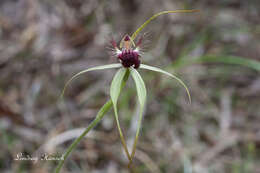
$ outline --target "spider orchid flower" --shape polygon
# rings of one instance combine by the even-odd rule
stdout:
[[[141,42],[142,38],[139,39],[136,46],[135,46],[134,42],[129,35],[127,35],[121,40],[120,44],[120,48],[118,48],[115,41],[113,40],[111,41],[112,45],[114,48],[114,53],[117,57],[121,63],[123,67],[128,68],[132,66],[137,69],[140,65],[140,58],[139,47],[141,44]]]
[[[141,63],[140,59],[141,55],[139,51],[142,41],[142,37],[135,43],[134,41],[139,32],[143,30],[144,27],[157,17],[163,14],[174,13],[184,13],[197,12],[197,10],[177,10],[175,11],[163,11],[154,15],[144,22],[131,36],[125,35],[122,39],[118,47],[116,43],[113,39],[111,43],[114,49],[114,54],[120,63],[118,63],[94,67],[81,71],[70,78],[66,84],[62,92],[61,97],[63,97],[65,91],[70,82],[77,77],[87,72],[98,70],[102,70],[115,68],[119,68],[114,77],[111,84],[110,89],[110,100],[106,102],[103,106],[99,111],[96,117],[90,124],[82,134],[73,142],[67,150],[64,155],[64,159],[60,161],[57,167],[55,172],[58,173],[62,167],[64,162],[71,152],[85,135],[99,122],[112,106],[113,108],[116,121],[121,141],[126,154],[129,160],[128,166],[130,166],[134,157],[137,143],[142,122],[143,112],[144,106],[145,108],[146,96],[147,94],[145,84],[141,76],[137,70],[139,69],[143,69],[161,73],[167,75],[172,78],[178,81],[185,89],[187,93],[190,103],[191,99],[190,93],[186,85],[179,78],[174,75],[167,72],[159,68],[147,65]],[[119,96],[121,91],[128,79],[129,75],[131,75],[135,82],[137,93],[138,99],[140,106],[138,125],[134,142],[132,149],[130,153],[127,147],[124,136],[121,129],[118,116],[117,103]]]

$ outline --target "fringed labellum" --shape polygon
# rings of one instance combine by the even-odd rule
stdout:
[[[114,49],[115,54],[121,63],[125,68],[128,68],[132,66],[137,69],[138,68],[139,68],[141,62],[140,59],[140,51],[139,53],[140,47],[138,46],[140,46],[142,39],[142,37],[139,39],[136,45],[135,44],[131,37],[129,35],[125,35],[121,41],[120,44],[119,48],[114,40],[111,41],[111,43]]]

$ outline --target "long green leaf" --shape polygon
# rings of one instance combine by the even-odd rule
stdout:
[[[113,105],[115,117],[117,125],[119,132],[120,138],[123,145],[125,151],[129,160],[131,159],[129,152],[127,148],[127,147],[124,136],[121,129],[118,116],[117,104],[118,98],[120,94],[121,90],[121,85],[125,76],[126,76],[128,72],[129,75],[129,73],[128,69],[124,68],[122,68],[118,70],[118,71],[115,75],[112,81],[110,89],[110,95]]]
[[[140,109],[139,116],[138,125],[136,133],[135,140],[133,146],[133,148],[131,154],[131,159],[129,163],[129,165],[130,165],[135,154],[136,148],[136,147],[138,140],[140,130],[143,116],[143,112],[146,100],[146,96],[147,94],[145,84],[142,78],[138,72],[137,70],[132,67],[130,69],[130,73],[134,80],[136,85],[137,92],[138,98],[140,105]]]
[[[177,80],[185,89],[187,93],[190,103],[191,103],[191,97],[188,87],[185,85],[183,81],[174,75],[163,70],[159,68],[155,67],[142,64],[140,66],[141,69],[145,69],[153,71],[162,73],[167,75]]]
[[[185,13],[198,12],[198,10],[176,10],[172,11],[164,11],[157,13],[144,22],[132,35],[131,37],[133,41],[139,33],[140,32],[154,19],[161,15],[171,13]]]
[[[85,73],[88,72],[98,70],[103,70],[105,69],[118,68],[123,66],[119,63],[116,64],[112,64],[100,66],[93,67],[85,70],[81,71],[78,73],[72,76],[66,83],[63,89],[60,97],[62,98],[68,85],[70,84],[70,82],[80,75]]]

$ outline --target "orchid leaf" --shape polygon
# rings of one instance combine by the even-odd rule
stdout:
[[[118,71],[115,75],[112,81],[110,89],[110,95],[113,105],[115,117],[119,133],[122,144],[129,160],[131,159],[129,152],[127,148],[127,147],[123,133],[120,126],[118,115],[117,104],[118,98],[120,94],[121,90],[121,85],[124,80],[124,77],[129,75],[129,73],[128,69],[124,68],[122,68],[118,70]]]
[[[176,10],[172,11],[164,11],[157,13],[144,22],[132,35],[131,37],[133,41],[139,33],[154,19],[161,15],[171,13],[185,13],[198,12],[198,10]]]
[[[137,70],[132,67],[130,69],[130,73],[133,78],[134,79],[137,91],[138,98],[140,105],[140,110],[139,114],[138,125],[136,133],[135,140],[133,146],[133,148],[131,154],[131,159],[129,164],[131,164],[133,158],[135,154],[137,142],[138,142],[139,132],[140,132],[143,115],[143,112],[146,100],[146,96],[147,94],[145,84],[142,78],[138,72]]]
[[[116,68],[122,67],[123,66],[119,63],[115,64],[110,64],[106,65],[98,66],[83,70],[72,76],[66,83],[63,89],[60,97],[62,98],[64,95],[65,91],[67,87],[71,82],[73,80],[79,76],[87,72],[98,70],[103,70],[107,69]]]
[[[143,64],[142,65],[141,63],[140,68],[143,69],[149,70],[162,73],[167,75],[171,77],[172,78],[173,78],[179,82],[185,89],[187,93],[190,103],[191,103],[191,96],[188,88],[183,81],[174,75],[159,68]]]

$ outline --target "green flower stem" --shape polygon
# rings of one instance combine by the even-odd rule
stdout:
[[[80,136],[76,139],[74,141],[69,147],[66,152],[63,158],[63,160],[60,160],[58,166],[56,168],[55,173],[59,173],[65,161],[69,155],[76,146],[90,130],[95,127],[109,110],[112,106],[112,102],[113,101],[109,100],[103,106],[98,113],[96,117],[91,123]]]
[[[64,155],[62,160],[60,160],[58,165],[55,170],[55,173],[59,173],[65,161],[73,150],[77,145],[89,131],[93,128],[101,121],[105,114],[109,111],[113,104],[112,103],[111,99],[107,101],[99,111],[96,117],[85,130],[78,138],[74,140],[74,141],[69,147]],[[129,75],[129,71],[124,77],[122,84],[120,89],[122,90],[125,85],[127,80],[128,80]]]

